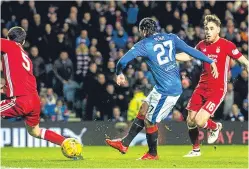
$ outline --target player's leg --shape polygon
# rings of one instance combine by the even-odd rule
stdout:
[[[148,109],[148,105],[145,101],[141,106],[137,116],[134,120],[127,135],[122,139],[115,140],[107,139],[106,138],[106,143],[114,148],[118,150],[122,153],[125,154],[127,151],[129,146],[132,141],[136,136],[144,127],[144,123],[145,115]]]
[[[40,117],[40,99],[38,95],[34,94],[25,98],[26,99],[19,100],[19,102],[28,101],[30,101],[29,102],[31,106],[27,106],[24,104],[22,105],[26,106],[26,109],[32,112],[30,113],[29,113],[25,116],[25,120],[26,128],[28,132],[31,136],[49,141],[58,145],[61,145],[62,143],[65,139],[66,138],[58,134],[53,131],[46,129],[42,129],[39,127]]]
[[[148,105],[145,101],[141,106],[137,116],[132,123],[132,124],[128,133],[122,140],[123,145],[127,147],[129,146],[132,141],[136,136],[144,127],[145,126],[144,121],[146,113],[148,109]]]
[[[157,123],[160,123],[160,121],[166,118],[176,103],[179,97],[180,96],[168,96],[160,94],[155,91],[154,92],[154,99],[150,101],[153,108],[149,111],[147,112],[145,121],[146,135],[149,151],[143,156],[139,159],[144,160],[157,160],[158,158],[157,150],[158,130]]]
[[[222,128],[222,124],[218,122],[217,123],[210,119],[210,117],[212,117],[214,113],[222,101],[224,97],[223,93],[219,95],[219,92],[213,92],[216,94],[214,94],[215,96],[209,98],[208,102],[207,100],[206,102],[201,109],[197,114],[195,118],[195,121],[198,126],[211,131],[211,132],[208,138],[208,142],[209,144],[213,143],[218,139],[219,133]],[[211,100],[213,101],[210,101]]]
[[[188,110],[188,114],[187,119],[186,118],[188,128],[188,132],[192,146],[192,150],[187,154],[183,156],[186,157],[196,157],[201,155],[200,148],[199,133],[199,129],[196,123],[195,122],[195,117],[197,113],[202,106],[203,104],[202,100],[201,91],[197,89],[196,89],[193,94],[186,108]]]
[[[30,126],[27,124],[26,123],[26,128],[29,134],[34,137],[37,138],[46,140],[58,145],[61,145],[62,143],[65,139],[66,138],[58,134],[53,131],[46,129],[41,129],[38,124],[34,126]]]

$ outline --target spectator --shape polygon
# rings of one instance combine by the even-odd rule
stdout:
[[[167,25],[172,24],[173,18],[173,12],[174,12],[172,8],[172,2],[168,2],[170,1],[166,2],[160,2],[162,3],[161,5],[163,6],[158,6],[158,10],[156,10],[156,18],[158,18],[160,22],[160,25],[164,28],[166,28]],[[167,17],[167,19],[164,18]]]
[[[29,12],[28,16],[30,16],[29,20],[31,20],[34,15],[38,14],[38,9],[35,4],[35,2],[36,1],[32,0],[31,1],[30,0],[28,4],[29,8]]]
[[[232,110],[230,114],[230,118],[232,122],[234,121],[238,121],[243,122],[244,121],[244,117],[242,113],[241,114],[240,110],[236,104],[233,104],[232,106]]]
[[[86,30],[82,30],[80,35],[76,40],[76,47],[78,47],[80,43],[85,43],[87,46],[88,48],[90,44],[90,41],[88,37],[88,32]]]
[[[80,24],[80,30],[86,30],[88,32],[90,37],[94,36],[93,35],[93,31],[92,33],[93,26],[91,20],[91,14],[88,12],[86,12],[86,14],[85,12],[82,20]]]
[[[187,112],[185,108],[187,107],[188,102],[192,95],[193,91],[190,87],[191,85],[191,80],[190,82],[189,78],[183,78],[181,83],[182,83],[183,92],[182,93],[175,106],[176,110],[177,110],[183,114],[185,118],[187,116]]]
[[[86,107],[86,111],[83,119],[86,120],[92,120],[93,116],[93,111],[95,106],[96,108],[98,95],[99,94],[96,89],[96,88],[98,84],[96,78],[97,74],[97,67],[96,63],[91,63],[89,67],[89,69],[84,80],[83,96],[84,95],[86,95],[87,99]]]
[[[33,17],[33,23],[29,33],[30,33],[30,40],[33,46],[34,45],[38,45],[36,46],[40,47],[40,44],[42,40],[42,37],[44,33],[44,26],[41,22],[41,16],[38,14],[34,14]]]
[[[182,21],[181,26],[182,28],[186,31],[189,26],[188,14],[187,16],[187,14],[183,14],[181,18],[181,23]]]
[[[86,45],[84,44],[86,43],[81,43],[76,50],[76,75],[75,80],[79,82],[82,82],[83,78],[86,76],[89,66],[91,59],[89,56],[88,49]]]
[[[180,30],[181,28],[181,23],[180,14],[179,10],[175,10],[173,14],[172,23],[173,31],[172,32],[177,34]]]
[[[55,115],[52,120],[53,121],[68,121],[70,111],[68,111],[66,105],[64,105],[63,101],[59,99],[60,100],[57,100],[56,106],[54,110],[55,111]]]
[[[232,19],[230,19],[227,21],[226,30],[227,30],[226,33],[225,38],[228,40],[233,41],[235,39],[235,35],[237,30],[235,30],[235,28],[234,23]]]
[[[46,94],[46,103],[49,105],[55,105],[56,104],[57,96],[54,92],[52,88],[48,88]]]
[[[173,110],[172,116],[172,120],[175,121],[179,122],[184,121],[184,118],[181,112],[177,110]]]
[[[113,24],[114,26],[116,22],[120,22],[123,26],[124,22],[124,17],[122,16],[122,12],[120,10],[116,10],[115,15],[116,19],[115,17],[115,23]]]
[[[114,25],[116,21],[116,2],[114,1],[110,1],[108,5],[108,8],[106,12],[105,13],[105,14],[107,21],[108,24]]]
[[[13,15],[11,16],[11,20],[7,22],[5,26],[6,26],[7,29],[9,29],[13,27],[18,25],[18,22],[16,21],[16,17],[17,16]]]
[[[117,49],[115,43],[112,41],[110,41],[109,45],[110,53],[109,51],[110,59],[113,59],[115,62],[117,59]]]
[[[184,66],[181,71],[182,78],[188,77],[192,83],[191,89],[192,87],[192,89],[195,88],[199,80],[201,71],[198,65],[194,64],[196,65],[194,65],[193,61],[189,61],[185,62]]]
[[[152,8],[150,4],[151,2],[147,0],[144,0],[140,6],[139,5],[138,17],[138,21],[139,21],[146,17],[151,17],[153,15],[152,10]]]
[[[238,78],[235,82],[234,86],[234,90],[239,93],[239,94],[241,98],[242,99],[246,99],[248,94],[248,74],[246,70],[243,70]]]
[[[138,4],[137,6],[136,1],[131,1],[131,3],[129,5],[127,12],[127,17],[128,31],[130,35],[131,31],[131,30],[133,26],[137,21],[137,16],[139,11]]]
[[[240,25],[240,35],[242,40],[246,42],[248,42],[248,25],[247,27],[246,22],[241,22]]]
[[[104,111],[105,117],[106,115],[108,119],[112,119],[113,117],[113,110],[116,104],[117,99],[117,95],[115,93],[115,89],[113,84],[110,83],[106,85],[106,89],[105,96],[104,95],[103,100],[105,104],[104,106],[106,107],[104,107],[105,113]]]
[[[59,96],[63,96],[63,91],[62,93],[63,85],[69,82],[71,80],[73,80],[73,65],[72,61],[68,58],[68,53],[66,51],[62,51],[60,54],[60,57],[55,61],[54,66],[54,72],[56,79],[56,84],[55,86],[56,92]]]
[[[42,38],[42,43],[41,50],[39,51],[43,52],[40,54],[45,57],[44,58],[45,63],[51,63],[52,61],[52,57],[56,57],[53,55],[56,55],[53,48],[53,44],[55,44],[56,40],[56,34],[53,32],[50,24],[46,24],[45,27],[45,32]]]
[[[72,53],[72,50],[69,45],[67,41],[65,41],[65,36],[63,32],[61,31],[59,32],[58,32],[57,36],[57,40],[54,45],[54,52],[55,50],[54,54],[55,54],[54,56],[56,57],[52,58],[53,61],[59,56],[62,51],[65,51],[70,54],[71,57]]]
[[[191,24],[194,26],[200,25],[200,22],[202,18],[204,10],[203,12],[203,2],[201,1],[194,1],[196,2],[192,2],[194,3],[194,7],[190,8],[189,7],[189,11],[188,16],[191,16]]]
[[[72,8],[74,12],[70,12],[69,17],[65,19],[65,23],[67,23],[76,31],[78,25],[77,16],[78,11],[76,7],[70,7]]]
[[[67,103],[69,111],[70,110],[74,109],[73,108],[73,104],[75,101],[75,97],[77,89],[81,88],[80,87],[80,85],[76,82],[72,80],[70,80],[70,82],[69,80],[67,84],[66,82],[63,86],[63,95]]]
[[[95,35],[97,37],[103,37],[104,35],[104,34],[106,27],[107,21],[105,16],[101,16],[99,19],[99,24],[98,22],[97,30],[95,31],[97,31]]]
[[[233,80],[237,78],[240,74],[242,70],[242,69],[235,60],[231,59],[230,64],[230,72],[231,70],[232,78]]]
[[[248,121],[248,99],[244,99],[241,110],[241,112],[245,118],[246,121]]]
[[[128,65],[127,68],[126,72],[126,76],[127,80],[130,85],[130,86],[134,86],[134,85],[136,81],[134,77],[135,77],[134,74],[135,74],[135,70],[132,65]]]
[[[145,77],[144,77],[141,82],[141,88],[143,93],[147,96],[148,96],[148,94],[152,91],[153,85],[149,83],[147,78]]]
[[[152,75],[152,74],[148,69],[148,67],[146,63],[144,62],[142,62],[141,65],[141,70],[143,71],[144,75],[148,80],[151,85],[154,86],[155,85],[155,81]]]
[[[65,42],[67,42],[67,43],[69,47],[69,48],[73,48],[74,45],[75,47],[75,42],[74,44],[73,40],[75,37],[75,32],[72,28],[71,30],[68,23],[64,23],[63,26],[62,31],[61,31],[64,35]]]
[[[117,35],[113,37],[113,41],[114,41],[117,47],[118,48],[125,49],[127,41],[128,41],[128,37],[123,30],[119,30],[117,33]]]
[[[45,69],[45,64],[43,59],[40,55],[39,57],[39,52],[37,47],[35,46],[33,46],[30,51],[30,56],[33,66],[33,73],[36,78],[38,90],[39,92],[40,87],[46,86],[45,85],[46,78]]]
[[[105,97],[106,89],[106,78],[104,74],[103,73],[99,73],[97,76],[97,84],[95,89],[93,90],[96,90],[97,96],[95,100],[97,108],[100,113],[99,120],[104,120],[105,107],[105,103],[106,101],[104,95]]]
[[[229,114],[232,110],[232,105],[235,104],[240,104],[241,100],[239,95],[238,93],[234,91],[233,87],[233,83],[229,82],[231,83],[228,83],[227,88],[227,92],[225,96],[224,100],[223,115],[224,119],[228,119],[226,118],[230,115]]]
[[[139,111],[140,106],[142,105],[143,101],[146,97],[142,91],[141,86],[137,85],[135,85],[134,88],[134,95],[129,104],[128,112],[127,115],[127,119],[128,121],[132,121],[136,118],[137,114]]]
[[[121,112],[119,107],[118,106],[114,106],[116,107],[113,107],[113,117],[112,121],[115,122],[123,122],[124,120],[125,119],[121,116]]]
[[[58,21],[57,14],[55,13],[51,13],[50,17],[49,18],[49,22],[48,22],[51,26],[53,31],[56,33],[58,33],[60,29],[60,22]]]
[[[42,96],[41,98],[40,96],[41,106],[41,112],[40,117],[45,121],[49,120],[50,116],[49,118],[50,115],[48,106],[46,100],[46,98]]]
[[[7,38],[8,33],[8,29],[7,28],[3,28],[2,30],[2,34],[1,37],[3,38]]]
[[[114,77],[115,79],[115,63],[111,58],[108,62],[107,66],[106,75],[107,81],[111,82],[115,80]]]

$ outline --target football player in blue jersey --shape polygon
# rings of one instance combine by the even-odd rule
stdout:
[[[211,66],[214,78],[218,77],[217,68],[215,62],[199,51],[189,46],[177,36],[174,34],[158,33],[156,23],[152,18],[143,18],[139,24],[139,30],[143,39],[134,45],[118,62],[116,67],[117,83],[119,85],[126,83],[125,77],[122,73],[122,71],[130,61],[139,56],[143,57],[143,58],[150,68],[156,83],[153,89],[144,101],[128,133],[124,138],[115,140],[106,139],[107,144],[125,154],[127,151],[130,143],[141,130],[145,127],[147,140],[149,151],[140,158],[142,160],[158,160],[157,150],[158,128],[157,123],[166,118],[176,103],[182,92],[182,89],[179,70],[176,60],[189,60],[189,58],[177,58],[176,51],[177,50],[184,52],[202,61],[209,63]]]

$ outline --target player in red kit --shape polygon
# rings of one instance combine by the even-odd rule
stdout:
[[[218,138],[219,133],[222,128],[222,123],[216,123],[209,118],[212,117],[224,98],[227,90],[227,75],[229,71],[229,64],[231,58],[238,60],[242,64],[246,66],[247,70],[249,65],[248,61],[239,51],[233,43],[225,39],[219,37],[220,27],[221,23],[218,17],[214,15],[207,15],[205,18],[204,23],[205,39],[197,44],[196,48],[215,61],[216,63],[219,74],[218,78],[213,78],[209,64],[203,63],[203,71],[200,77],[199,83],[194,91],[186,109],[188,110],[187,124],[189,131],[190,140],[193,145],[193,150],[183,157],[195,157],[201,155],[200,148],[200,144],[198,139],[199,133],[198,127],[202,128],[207,129],[211,131],[208,139],[208,143],[211,144],[215,142]],[[181,53],[182,57],[187,58],[185,53]]]
[[[0,102],[0,113],[2,118],[4,119],[16,117],[23,117],[25,121],[26,128],[29,134],[34,137],[47,140],[60,146],[65,139],[66,138],[50,130],[42,129],[39,126],[41,105],[40,107],[40,99],[38,93],[36,89],[36,80],[33,74],[33,67],[32,63],[27,54],[23,49],[22,46],[25,43],[26,33],[23,28],[19,27],[14,27],[9,30],[7,39],[1,39],[1,52],[5,53],[2,58],[3,69],[4,73],[4,77],[6,81],[6,85],[1,87],[1,92],[5,92],[7,99]]]

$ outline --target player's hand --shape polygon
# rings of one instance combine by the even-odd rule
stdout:
[[[0,93],[1,93],[5,94],[7,90],[5,85],[0,84]]]
[[[212,72],[211,72],[213,76],[215,79],[218,78],[219,73],[218,72],[217,67],[214,61],[213,63],[212,61],[211,66]]]
[[[116,82],[119,86],[125,84],[126,82],[125,76],[121,73],[121,74],[117,76]]]

